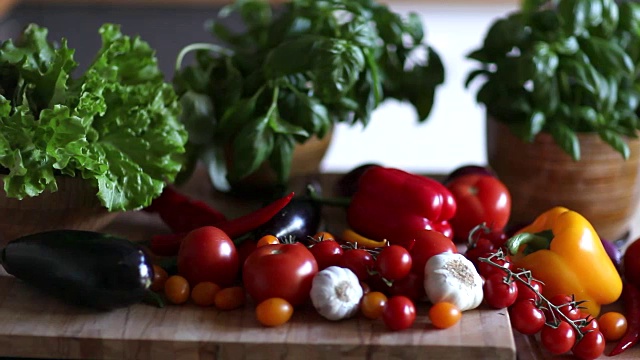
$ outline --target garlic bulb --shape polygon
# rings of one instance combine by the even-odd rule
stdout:
[[[334,266],[330,266],[316,274],[313,280],[310,295],[313,305],[320,315],[330,320],[341,320],[353,316],[358,310],[360,301],[363,295],[363,290],[357,277],[350,269]]]
[[[448,302],[454,304],[462,311],[473,309],[479,306],[483,299],[483,284],[482,279],[476,270],[472,262],[467,259],[464,255],[457,253],[442,253],[432,257],[426,262],[425,269],[424,288],[431,303]]]

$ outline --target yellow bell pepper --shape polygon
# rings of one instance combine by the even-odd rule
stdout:
[[[533,277],[544,282],[543,295],[548,299],[558,294],[574,295],[577,301],[586,301],[579,306],[586,307],[586,311],[596,318],[602,305],[614,302],[620,297],[622,290],[622,279],[606,252],[597,233],[589,222],[580,214],[563,207],[554,207],[537,217],[534,222],[522,229],[508,241],[506,245],[515,266],[531,271]]]

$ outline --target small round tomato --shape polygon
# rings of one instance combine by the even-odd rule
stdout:
[[[492,307],[498,309],[509,307],[514,303],[517,297],[517,293],[518,289],[515,281],[511,281],[510,283],[506,283],[503,276],[498,273],[494,273],[485,279],[484,286],[483,284],[484,298],[485,302]]]
[[[370,271],[374,269],[375,264],[375,260],[370,253],[363,249],[349,249],[344,252],[340,259],[339,266],[342,267],[347,268],[353,271],[360,281],[366,281],[370,276]]]
[[[258,304],[256,308],[256,319],[263,325],[269,327],[279,326],[289,321],[292,316],[294,310],[292,305],[284,299],[280,298],[269,298]]]
[[[388,280],[396,280],[401,279],[408,275],[411,270],[412,263],[412,259],[408,250],[405,248],[398,245],[391,245],[382,248],[376,258],[375,267],[382,277]]]
[[[455,178],[446,185],[453,195],[457,206],[456,212],[454,216],[450,221],[456,240],[466,242],[468,236],[471,230],[478,225],[483,223],[493,231],[500,231],[505,227],[509,219],[511,211],[511,196],[509,191],[505,184],[495,177],[482,174],[467,174]]]
[[[557,306],[559,311],[571,320],[577,320],[581,318],[581,311],[576,304],[572,296],[562,294],[558,294],[548,299],[552,304]]]
[[[318,265],[318,270],[322,270],[330,266],[338,265],[341,258],[343,254],[343,250],[338,242],[331,240],[325,240],[318,242],[314,243],[308,248],[313,255]]]
[[[335,241],[336,240],[334,236],[330,233],[325,231],[320,231],[313,236],[313,240],[314,239],[318,241],[324,241],[331,240]]]
[[[598,317],[599,326],[600,330],[607,341],[616,341],[622,338],[626,332],[628,326],[626,317],[622,314],[618,312],[606,312]]]
[[[416,318],[416,309],[414,303],[408,298],[404,296],[393,296],[387,300],[382,313],[382,318],[385,324],[390,330],[397,331],[406,329],[412,326]]]
[[[243,283],[247,292],[255,301],[259,303],[269,298],[283,298],[294,306],[301,305],[309,299],[313,277],[318,273],[318,265],[312,253],[303,244],[298,243],[294,244],[284,244],[264,246],[256,249],[246,260],[243,269]]]
[[[258,241],[256,245],[258,247],[269,245],[279,244],[280,242],[278,238],[272,235],[263,235]]]
[[[221,310],[233,310],[241,307],[245,305],[246,299],[246,294],[243,288],[239,286],[233,286],[235,287],[230,287],[219,290],[215,295],[214,300],[215,307]]]
[[[412,260],[412,272],[417,274],[423,276],[426,263],[433,256],[442,253],[457,253],[458,251],[456,245],[450,238],[439,232],[432,230],[423,230],[415,232],[415,241],[412,248],[410,249],[410,253]]]
[[[536,301],[540,298],[538,294],[541,294],[543,290],[543,285],[540,281],[533,279],[528,280],[524,277],[521,277],[521,279],[528,283],[531,286],[528,286],[521,282],[517,280],[518,293],[517,300],[528,300],[530,299]]]
[[[519,332],[526,335],[532,335],[538,333],[545,325],[545,316],[542,310],[536,306],[533,300],[529,299],[522,300],[518,300],[511,306],[509,308],[510,321],[513,328]]]
[[[575,331],[571,325],[564,321],[560,321],[560,323],[555,327],[546,324],[541,331],[540,339],[543,346],[551,353],[555,355],[563,354],[571,350],[575,343],[576,337]]]
[[[576,343],[572,350],[572,354],[579,359],[586,360],[592,360],[598,358],[603,354],[605,347],[605,340],[603,334],[598,330],[585,333],[583,337]]]
[[[503,277],[507,275],[506,271],[502,268],[505,268],[510,270],[514,267],[510,257],[508,255],[501,259],[496,257],[491,259],[492,262],[502,267],[495,266],[483,261],[478,261],[477,267],[479,274],[486,278],[493,274],[499,274]]]
[[[386,295],[381,292],[376,291],[372,291],[365,294],[362,298],[360,304],[360,310],[362,314],[366,317],[370,319],[377,319],[381,316],[388,299]]]
[[[201,282],[196,285],[191,291],[191,298],[193,302],[197,305],[202,306],[210,306],[214,304],[215,300],[215,296],[220,289],[222,289],[218,285],[211,282]]]
[[[402,295],[407,297],[413,300],[413,301],[417,301],[421,299],[426,295],[424,287],[424,275],[420,275],[415,273],[409,273],[408,275],[398,280],[394,280],[388,292],[392,295]]]
[[[211,226],[206,226],[194,230],[188,233],[182,242],[177,258],[178,273],[186,278],[192,286],[205,281],[210,281],[222,287],[230,286],[235,283],[238,277],[239,269],[239,258],[234,244],[227,234],[215,227]]]
[[[158,292],[164,289],[164,287],[165,283],[168,278],[168,273],[161,267],[157,265],[153,265],[153,270],[154,274],[152,282],[150,289],[153,291]]]
[[[451,303],[447,302],[438,302],[432,306],[429,310],[429,317],[434,327],[441,329],[449,328],[458,323],[462,317],[462,313],[459,308],[455,305]]]
[[[189,298],[190,291],[190,287],[188,281],[183,277],[179,275],[173,275],[166,280],[164,288],[164,292],[166,297],[171,303],[176,304],[182,304],[186,302]]]

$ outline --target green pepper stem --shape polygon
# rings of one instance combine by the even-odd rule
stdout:
[[[551,241],[553,238],[553,233],[550,231],[542,231],[544,232],[532,233],[521,233],[512,237],[506,242],[505,246],[511,255],[517,254],[520,247],[526,244],[525,254],[529,254],[539,250],[549,249]]]
[[[310,184],[307,188],[307,194],[310,200],[313,202],[323,205],[341,207],[345,208],[349,206],[351,202],[351,198],[347,197],[339,197],[329,198],[321,197]]]

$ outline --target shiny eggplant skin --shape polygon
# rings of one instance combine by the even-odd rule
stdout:
[[[140,246],[127,240],[109,235],[90,231],[68,230],[54,230],[25,236],[11,241],[2,251],[0,261],[7,272],[28,284],[71,304],[103,310],[125,307],[142,301],[153,279],[153,268],[150,259]]]
[[[287,238],[293,236],[298,241],[304,241],[308,236],[312,236],[318,231],[321,221],[321,206],[315,202],[305,197],[293,198],[282,210],[266,223],[254,231],[254,238],[258,239],[265,235],[273,235],[280,239]]]

